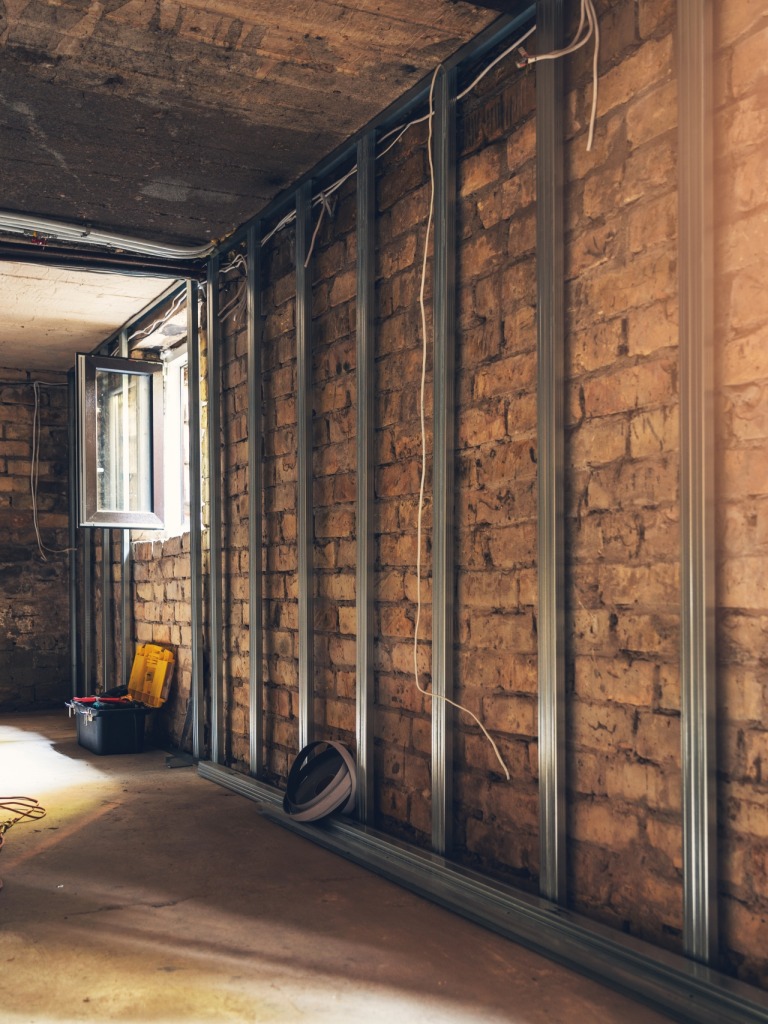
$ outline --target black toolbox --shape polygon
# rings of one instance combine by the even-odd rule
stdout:
[[[66,704],[76,721],[77,743],[99,755],[140,753],[144,750],[146,733],[156,710],[164,704],[169,691],[175,658],[172,652],[156,644],[142,644],[137,649],[125,698],[113,698],[105,696],[75,698]]]
[[[138,753],[143,751],[147,720],[147,715],[153,710],[145,706],[124,703],[108,704],[98,701],[93,704],[75,704],[76,733],[78,744],[98,754],[119,754]]]

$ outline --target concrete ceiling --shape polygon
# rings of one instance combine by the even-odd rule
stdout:
[[[0,207],[164,242],[202,243],[228,235],[496,18],[499,12],[456,0],[29,0],[0,0]],[[92,348],[145,304],[154,285],[138,279],[26,269],[0,264],[0,365],[51,369],[71,366],[75,350]],[[510,0],[495,0],[502,11]]]
[[[499,15],[459,0],[83,0],[5,0],[0,9],[0,206],[167,241],[200,242],[225,236],[357,130]]]
[[[169,280],[112,274],[72,271],[33,265],[3,264],[0,272],[0,367],[24,368],[33,372],[69,369],[73,365],[75,352],[89,352],[135,314],[168,288]]]

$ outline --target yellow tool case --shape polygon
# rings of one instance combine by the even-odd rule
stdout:
[[[143,751],[148,716],[165,703],[169,692],[175,661],[173,652],[158,645],[149,643],[138,646],[131,671],[126,695],[118,697],[103,696],[76,698],[66,704],[76,720],[77,740],[80,745],[98,754],[116,754],[137,753]]]

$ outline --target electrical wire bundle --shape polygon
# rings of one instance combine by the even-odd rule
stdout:
[[[0,798],[0,814],[10,813],[10,817],[0,823],[0,852],[4,845],[4,835],[15,824],[38,820],[46,816],[46,811],[39,803],[37,799],[24,796],[7,796]],[[4,886],[0,878],[0,890]]]
[[[593,0],[581,0],[579,24],[571,42],[561,49],[537,54],[529,54],[522,46],[536,31],[535,24],[490,62],[455,98],[459,101],[465,99],[491,70],[513,53],[517,53],[517,66],[521,68],[539,61],[562,58],[576,52],[585,46],[590,40],[594,40],[592,67],[592,97],[587,144],[587,152],[592,150],[597,109],[598,81],[598,68],[600,41],[599,23]],[[331,214],[329,199],[358,171],[355,164],[341,177],[312,198],[312,206],[321,206],[321,212],[311,242],[304,266],[309,264],[319,228],[325,214]],[[376,154],[377,159],[383,157],[396,145],[409,129],[432,119],[432,100],[430,96],[430,109],[428,113],[391,129],[376,140],[379,145],[391,140],[387,146]],[[296,211],[291,209],[261,240],[262,247],[282,229],[295,221]]]

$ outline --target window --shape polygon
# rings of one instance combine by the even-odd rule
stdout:
[[[80,437],[79,521],[81,526],[163,529],[162,390],[162,364],[140,360],[129,360],[79,354],[77,358],[77,378]]]

